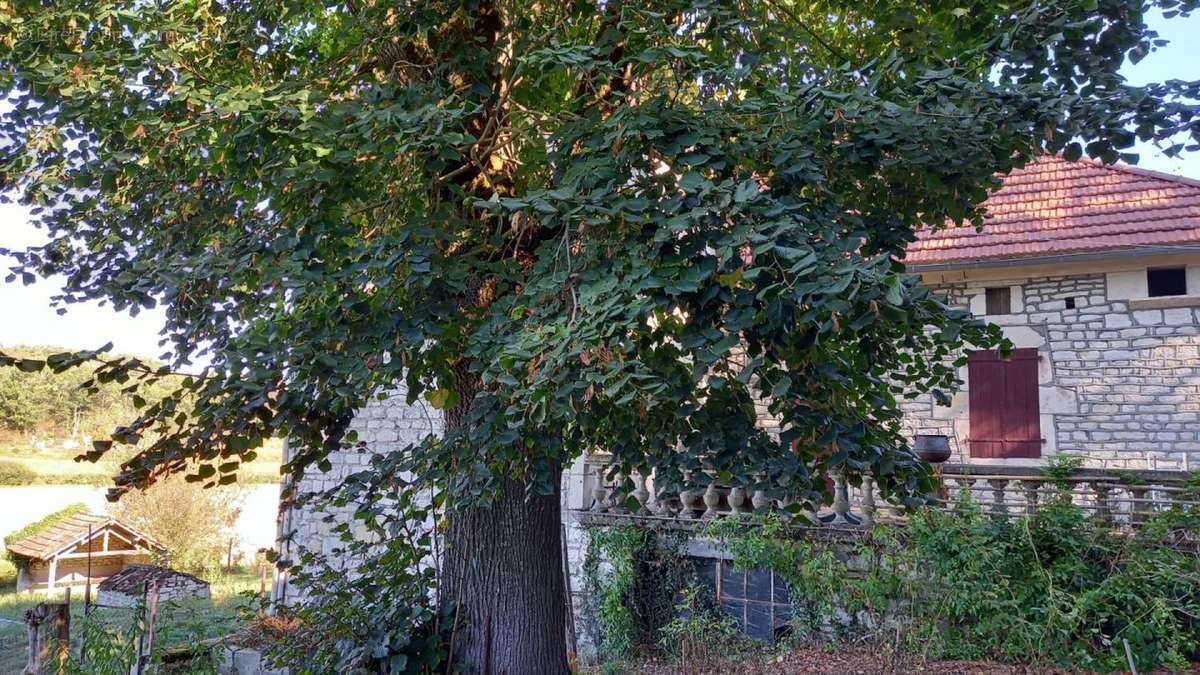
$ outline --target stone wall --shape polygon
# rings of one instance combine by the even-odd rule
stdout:
[[[1185,306],[1146,308],[1156,302],[1130,298],[1124,287],[1129,272],[1109,273],[1098,271],[1050,276],[1020,276],[960,281],[933,285],[951,301],[1000,326],[1017,347],[1036,347],[1039,351],[1039,404],[1044,442],[1042,459],[1059,451],[1082,455],[1089,464],[1107,468],[1200,469],[1200,302],[1190,307],[1191,298],[1176,301]],[[983,463],[1035,463],[1039,460],[971,459],[965,441],[969,436],[968,389],[957,394],[949,407],[938,406],[927,396],[905,403],[905,430],[907,434],[933,433],[950,435],[956,456],[952,461]],[[1009,286],[1013,313],[985,316],[984,288]],[[959,375],[966,381],[966,368]]]
[[[210,583],[192,575],[165,568],[142,564],[133,564],[97,585],[96,605],[113,609],[134,607],[143,597],[143,592],[147,584],[153,584],[157,586],[160,603],[175,602],[193,599],[206,599],[210,597]]]
[[[306,495],[323,492],[340,485],[346,477],[368,468],[372,454],[382,453],[420,441],[430,433],[439,434],[443,431],[441,412],[421,401],[408,405],[405,392],[402,388],[384,399],[371,401],[355,418],[350,427],[365,446],[363,450],[345,450],[331,454],[328,458],[331,468],[326,473],[311,468],[298,486],[297,494]],[[310,504],[280,508],[277,551],[282,560],[293,560],[304,550],[329,556],[342,545],[333,529],[337,524],[351,521],[352,507],[334,508],[320,508]],[[272,594],[274,601],[294,602],[303,600],[304,591],[291,584],[287,572],[277,572]],[[331,522],[326,521],[327,514],[334,516]],[[285,461],[290,458],[285,448]]]
[[[313,472],[306,475],[299,487],[299,492],[307,494],[324,491],[337,486],[347,476],[367,468],[371,454],[422,440],[429,433],[441,434],[442,430],[441,412],[422,402],[408,405],[402,390],[385,399],[374,401],[361,411],[351,425],[366,448],[365,452],[345,451],[330,455],[331,470],[327,472]],[[297,507],[281,510],[279,554],[286,560],[303,548],[328,556],[341,546],[339,536],[332,531],[337,522],[349,522],[351,513],[349,507],[333,513],[335,522],[325,522],[324,516],[330,511],[317,511],[312,508]],[[582,571],[586,542],[583,531],[576,519],[576,510],[589,506],[591,497],[585,494],[584,464],[581,459],[563,472],[562,484],[563,522],[573,603],[577,614],[582,601],[581,590],[583,586]],[[286,572],[278,572],[273,589],[273,597],[276,601],[293,602],[302,601],[305,592],[289,582]],[[290,542],[283,539],[286,533],[293,533]]]

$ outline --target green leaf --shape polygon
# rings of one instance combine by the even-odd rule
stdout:
[[[427,399],[434,408],[442,410],[454,407],[458,404],[458,396],[456,392],[446,388],[442,388],[431,391],[427,395]]]

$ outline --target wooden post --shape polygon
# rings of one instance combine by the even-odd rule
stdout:
[[[58,559],[57,556],[52,557],[50,561],[47,585],[47,595],[54,590],[57,573],[57,563]]]
[[[27,628],[29,655],[29,660],[23,675],[41,675],[49,657],[51,642],[57,641],[58,666],[55,671],[61,675],[65,672],[66,661],[68,656],[70,633],[70,591],[68,587],[65,603],[44,602],[25,612],[25,620]],[[53,638],[44,634],[47,623],[53,626]]]
[[[258,614],[259,618],[263,618],[265,615],[265,605],[267,578],[267,566],[260,562],[259,566],[260,572],[260,590],[259,601],[260,599]]]
[[[64,675],[69,658],[70,636],[70,615],[71,587],[65,588],[64,601],[59,607],[54,619],[55,633],[55,638],[57,642],[57,675]]]
[[[27,630],[29,657],[28,663],[23,675],[40,675],[45,654],[41,643],[40,614],[41,604],[33,609],[27,611],[25,615]]]
[[[93,526],[89,525],[85,588],[84,601],[84,616],[90,615],[91,595],[91,588],[90,584],[92,569],[92,550]]]
[[[151,660],[153,657],[154,644],[156,636],[156,625],[159,600],[159,588],[156,580],[150,584],[149,602],[147,610],[146,644],[143,656],[147,661]]]
[[[83,604],[84,627],[81,632],[81,642],[79,650],[79,661],[81,665],[87,663],[86,646],[86,624],[91,611],[91,584],[93,536],[94,538],[93,526],[89,525],[85,584],[85,588]]]
[[[143,675],[144,669],[145,638],[146,636],[145,623],[143,629],[136,642],[135,655],[135,661],[133,671],[133,675]],[[142,607],[143,611],[147,611],[148,582],[143,582],[142,589],[143,593],[142,598]],[[143,622],[148,615],[148,614],[143,616]]]

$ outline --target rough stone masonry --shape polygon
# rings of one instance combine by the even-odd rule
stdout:
[[[1090,465],[1122,469],[1200,469],[1200,307],[1139,308],[1147,303],[1120,297],[1112,274],[1096,273],[955,283],[935,286],[951,303],[983,316],[982,298],[985,287],[1008,285],[1012,293],[1012,313],[985,316],[1000,326],[1017,347],[1036,347],[1039,351],[1039,403],[1043,444],[1042,459],[1059,451],[1082,455]],[[939,406],[927,395],[904,404],[906,434],[931,433],[950,435],[958,460],[982,463],[1022,461],[970,459],[964,441],[969,438],[968,383],[948,407]]]

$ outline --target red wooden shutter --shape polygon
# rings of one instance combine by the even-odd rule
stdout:
[[[969,415],[970,425],[970,453],[973,458],[1040,458],[1041,442],[1038,391],[1038,357],[1036,348],[1015,349],[1008,360],[1002,359],[997,352],[985,351],[971,353],[968,362]]]

